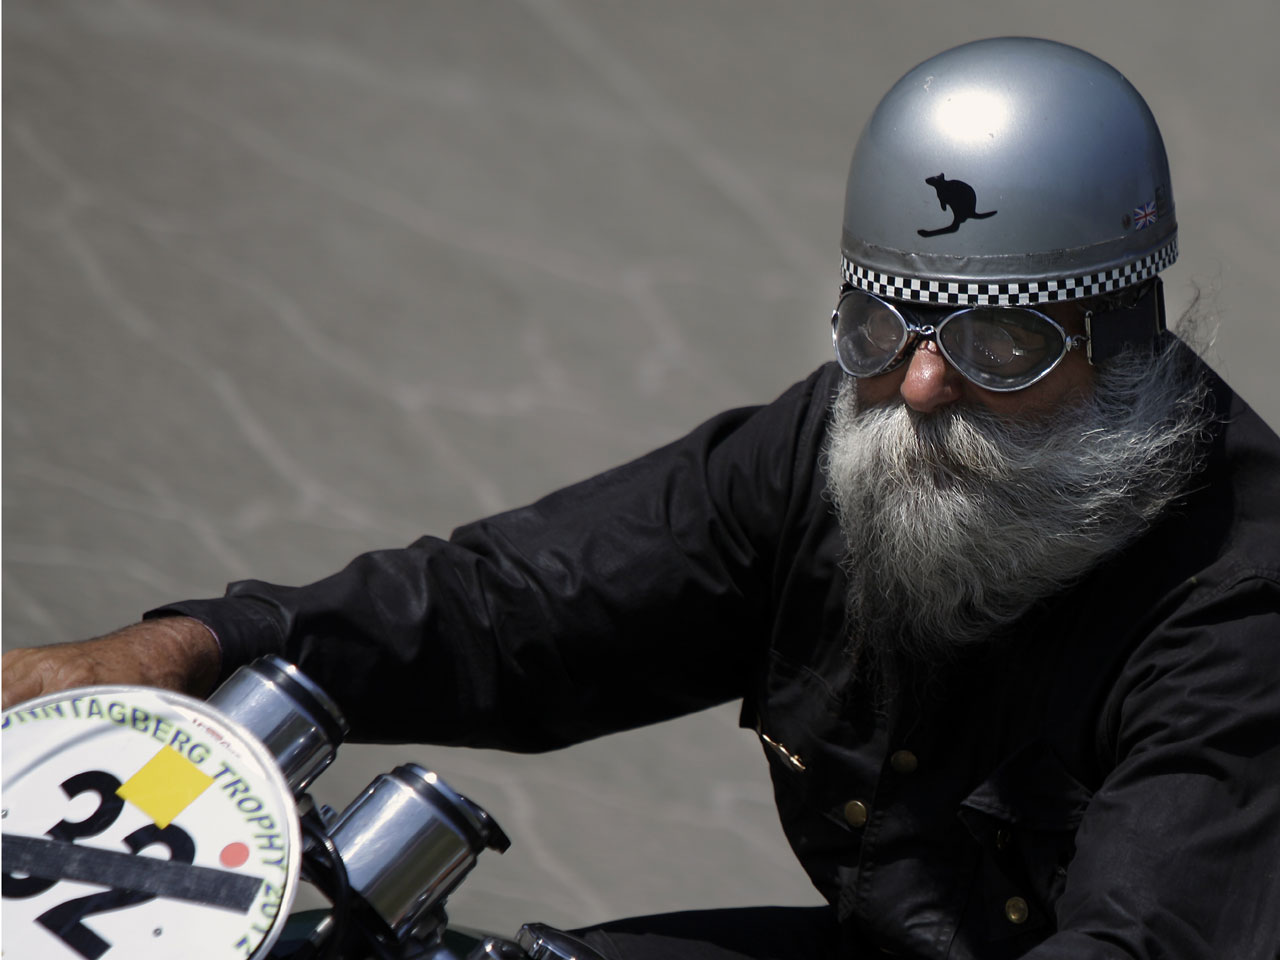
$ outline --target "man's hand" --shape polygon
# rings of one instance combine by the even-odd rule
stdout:
[[[221,650],[212,632],[199,621],[185,617],[169,617],[141,622],[93,640],[14,650],[3,654],[3,705],[5,709],[38,696],[75,687],[102,684],[123,684],[156,686],[204,697],[212,688],[221,666]]]

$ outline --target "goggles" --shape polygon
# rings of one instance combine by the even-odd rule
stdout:
[[[971,306],[948,312],[944,310],[914,311],[846,285],[832,317],[832,337],[838,361],[846,373],[859,379],[887,373],[902,364],[921,340],[933,340],[948,363],[970,381],[989,391],[1010,392],[1027,388],[1050,373],[1070,351],[1086,347],[1090,337],[1068,334],[1060,324],[1040,311],[1024,306]]]

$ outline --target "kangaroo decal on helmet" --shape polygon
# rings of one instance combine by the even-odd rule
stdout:
[[[984,219],[995,215],[998,211],[976,212],[976,193],[970,185],[960,180],[948,180],[942,172],[937,175],[926,178],[925,183],[933,187],[943,210],[950,208],[954,218],[952,223],[946,227],[930,230],[920,229],[916,232],[922,237],[929,237],[956,232],[964,221],[971,219]]]

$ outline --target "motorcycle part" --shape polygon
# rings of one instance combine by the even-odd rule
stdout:
[[[406,764],[378,777],[343,811],[329,833],[345,866],[349,885],[396,938],[406,937],[433,908],[442,906],[445,899],[475,865],[478,854],[487,848],[505,852],[511,841],[485,810],[455,791],[436,774],[416,764]]]
[[[173,692],[133,686],[99,686],[60,692],[24,703],[3,714],[3,922],[5,956],[66,960],[93,960],[106,954],[136,958],[222,960],[266,957],[296,896],[302,849],[291,788],[270,752],[248,731],[207,703]]]

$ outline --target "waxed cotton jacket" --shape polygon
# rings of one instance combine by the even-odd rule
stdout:
[[[225,599],[174,604],[151,615],[186,613],[211,624],[224,646],[225,672],[267,651],[292,659],[340,702],[359,738],[545,750],[741,698],[743,724],[759,732],[788,840],[846,931],[846,954],[965,958],[1152,957],[1274,960],[1280,953],[1280,441],[1219,379],[1211,378],[1219,417],[1205,469],[1186,498],[1137,543],[940,673],[881,699],[849,665],[840,536],[819,464],[840,372],[828,364],[768,406],[725,412],[670,446],[527,506],[400,549],[365,554],[334,576],[300,589],[248,581],[232,584]]]

